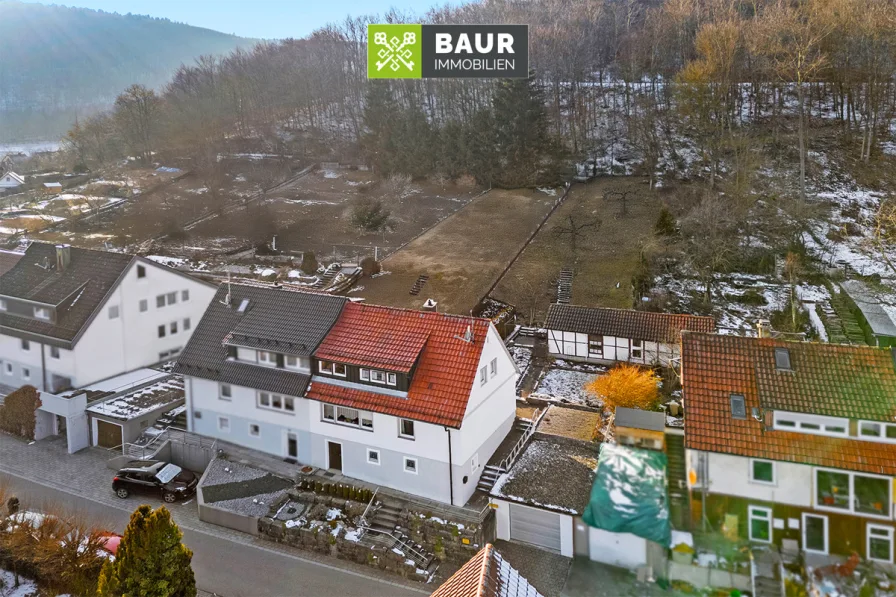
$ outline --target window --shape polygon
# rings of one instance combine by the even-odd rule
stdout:
[[[21,342],[21,347],[23,351],[30,351],[30,341],[26,340],[27,339],[22,339]]]
[[[58,347],[52,346],[50,348],[50,354],[51,358],[58,359],[60,358],[60,350]]]
[[[5,299],[0,299],[0,311],[6,311],[7,309],[7,303]]]
[[[404,468],[405,472],[416,474],[418,473],[417,463],[418,465],[417,458],[404,457]]]
[[[775,348],[774,352],[776,369],[783,371],[791,371],[792,368],[789,350],[785,348]]]
[[[30,369],[26,367],[22,367],[22,378],[29,381],[31,376]]]
[[[588,348],[589,354],[596,355],[602,355],[603,351],[603,336],[589,335],[588,342]]]
[[[893,553],[894,531],[893,527],[888,527],[872,524],[867,524],[867,557],[872,560],[889,563],[893,561]]]
[[[175,292],[171,292],[166,295],[167,303],[168,305],[172,305],[176,303],[177,301],[177,293]]]
[[[185,331],[187,331],[191,329],[191,322],[190,318],[185,318],[183,321],[183,328],[181,328]]]
[[[828,520],[827,516],[805,513],[802,515],[802,521],[803,549],[808,552],[828,554]]]
[[[359,425],[359,410],[342,407],[337,407],[337,416],[336,421],[352,425]]]
[[[370,370],[361,368],[359,371],[359,376],[362,381],[369,381],[370,379]]]
[[[270,399],[270,394],[266,392],[259,392],[259,405],[265,407],[270,407],[271,404]]]
[[[890,508],[892,492],[892,484],[889,478],[867,474],[844,472],[825,469],[816,469],[816,506],[821,509],[845,511],[877,517],[890,518]]]
[[[399,419],[399,437],[409,438],[413,439],[415,436],[414,421],[407,419]]]
[[[292,412],[294,412],[295,409],[294,404],[294,399],[291,397],[284,397],[284,410]]]
[[[118,318],[120,314],[119,311],[119,307],[118,305],[114,305],[109,307],[108,312],[109,319],[114,319]]]
[[[319,372],[328,374],[332,374],[333,367],[333,363],[329,361],[323,361],[323,360],[319,362]]]
[[[631,346],[631,358],[639,360],[643,359],[643,345],[642,340],[634,340],[633,338]]]
[[[260,437],[260,426],[257,424],[250,423],[249,426],[249,435],[255,437]]]
[[[181,302],[185,302],[189,300],[189,289],[185,289],[181,291]]]
[[[775,483],[775,463],[772,461],[753,459],[755,460],[751,460],[751,476],[750,480],[755,483],[760,483],[774,485]]]
[[[848,419],[843,418],[779,411],[775,411],[774,416],[773,428],[783,429],[818,435],[849,437],[849,430]]]
[[[158,338],[162,338],[166,336],[166,326],[164,325],[159,325],[158,328]]]
[[[395,373],[387,373],[387,385],[394,386],[398,385],[397,384],[397,377]]]
[[[498,365],[497,358],[491,360],[490,365],[490,374],[493,378],[497,375]]]
[[[369,449],[367,451],[367,462],[373,464],[380,465],[380,454],[379,450]]]
[[[146,270],[145,266],[141,265],[137,265],[136,271],[137,273],[137,279],[141,279],[146,277]]]
[[[333,371],[334,375],[342,377],[347,377],[347,370],[345,364],[335,363],[333,365]]]
[[[223,400],[232,400],[232,388],[230,384],[220,384],[219,389],[219,398]]]
[[[488,380],[488,376],[487,367],[482,367],[480,370],[480,383],[481,385],[485,385]]]
[[[386,383],[386,377],[385,372],[376,370],[370,370],[370,380],[375,383]]]
[[[34,317],[41,320],[48,321],[50,320],[50,313],[49,309],[41,307],[34,307],[33,312]]]
[[[277,362],[277,353],[265,351],[258,351],[258,362],[270,366],[276,366]]]
[[[285,365],[287,368],[298,369],[302,368],[301,362],[299,358],[295,356],[291,356],[287,355],[285,358]]]
[[[178,325],[176,321],[170,323],[170,333],[172,334],[176,334],[178,330]]]
[[[891,443],[896,443],[896,424],[868,421],[860,421],[859,426],[859,435],[864,438],[878,439],[884,442]]]
[[[373,424],[372,413],[362,413],[361,420],[361,427],[368,429],[373,429]]]
[[[230,419],[227,417],[219,416],[217,422],[218,420],[218,430],[224,432],[230,432]]]
[[[271,394],[271,407],[275,409],[282,409],[283,405],[282,396],[275,394]]]
[[[13,365],[10,363],[6,363],[6,374],[8,375],[12,375],[13,373]]]
[[[771,543],[772,539],[772,513],[771,509],[757,506],[749,506],[748,512],[749,526],[749,540],[766,543]]]
[[[156,302],[157,308],[161,308],[165,306],[165,295],[158,295],[156,298]]]
[[[322,417],[324,420],[335,421],[335,406],[327,404],[323,404],[323,413]]]
[[[145,299],[141,299],[139,302],[139,311],[142,312],[146,312],[148,309],[148,301]]]
[[[746,414],[745,397],[741,394],[730,394],[730,406],[732,418],[737,419],[746,419]]]

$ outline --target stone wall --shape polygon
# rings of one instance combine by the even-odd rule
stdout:
[[[485,545],[484,525],[452,522],[427,513],[403,511],[400,519],[403,526],[408,529],[408,535],[415,542],[427,548],[440,560],[448,564],[463,565]]]

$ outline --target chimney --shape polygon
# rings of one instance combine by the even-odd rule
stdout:
[[[67,244],[56,245],[56,269],[57,273],[65,271],[69,267],[71,259],[71,245]]]
[[[438,303],[434,300],[432,298],[428,298],[422,306],[422,310],[430,312],[436,312],[438,308]]]
[[[772,330],[770,321],[766,319],[760,319],[757,324],[758,337],[763,338],[770,338]]]

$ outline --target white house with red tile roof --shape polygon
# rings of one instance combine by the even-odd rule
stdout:
[[[180,357],[177,370],[187,378],[188,422],[191,430],[372,483],[454,505],[464,505],[473,494],[484,466],[510,430],[515,418],[515,384],[518,372],[497,331],[488,320],[346,302],[345,298],[289,291],[232,286],[229,307],[220,295],[197,327],[195,338]]]

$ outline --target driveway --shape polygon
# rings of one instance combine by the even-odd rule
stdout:
[[[173,518],[184,533],[184,543],[194,552],[193,565],[198,587],[203,591],[225,597],[300,596],[417,597],[431,593],[431,588],[417,583],[403,582],[400,578],[365,567],[294,549],[200,521],[195,500],[170,505]],[[142,502],[161,506],[161,501],[148,498],[120,500],[111,491],[112,471],[104,466],[111,453],[94,447],[69,456],[63,439],[53,438],[29,444],[0,432],[0,482],[16,493],[25,507],[62,507],[83,512],[92,521],[112,531],[123,532],[133,510]]]

